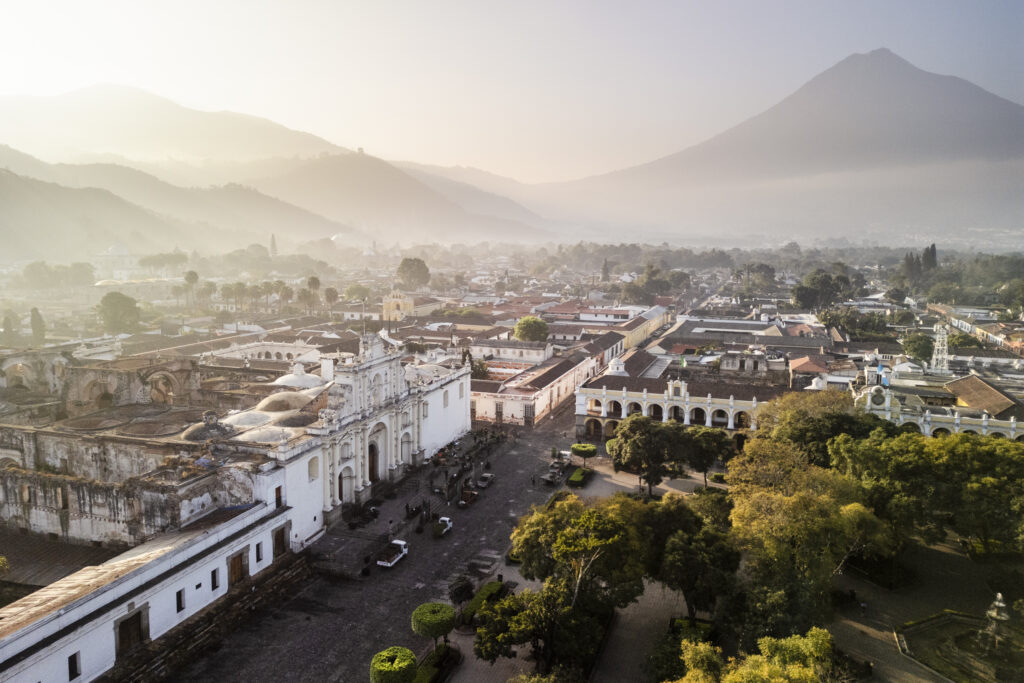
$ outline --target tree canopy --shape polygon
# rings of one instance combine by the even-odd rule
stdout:
[[[904,351],[911,357],[922,362],[931,362],[934,347],[934,340],[929,336],[921,333],[917,333],[908,336],[902,343]]]
[[[392,646],[374,655],[371,661],[370,670],[370,683],[412,683],[416,676],[417,670],[417,660],[415,654],[407,648],[396,646]]]
[[[131,333],[137,329],[141,314],[135,299],[114,290],[104,295],[98,307],[98,311],[103,322],[104,328],[110,334]]]
[[[515,338],[521,341],[538,342],[543,342],[547,340],[548,336],[548,326],[546,322],[535,316],[524,316],[518,320],[514,328],[514,334]]]
[[[750,683],[764,681],[798,683],[816,683],[827,680],[834,667],[832,638],[828,631],[817,627],[809,629],[806,634],[781,638],[763,637],[757,643],[758,653],[725,660],[720,649],[708,643],[684,639],[681,644],[681,656],[686,668],[686,675],[674,683]]]
[[[423,259],[415,257],[408,257],[403,258],[396,272],[396,275],[403,286],[407,289],[413,290],[418,289],[428,284],[430,280],[430,271]]]
[[[45,322],[38,308],[32,307],[30,315],[30,321],[32,333],[32,343],[36,346],[41,346],[44,344],[46,335],[46,327]]]
[[[411,628],[418,635],[425,637],[432,638],[436,650],[438,638],[447,637],[455,625],[455,610],[451,605],[435,602],[420,604],[413,612],[411,616]]]
[[[661,483],[671,470],[671,453],[677,444],[671,438],[665,425],[641,414],[634,414],[622,421],[616,429],[614,438],[606,442],[606,449],[612,460],[615,469],[628,471],[638,475],[647,485],[649,494],[653,495],[653,488]]]

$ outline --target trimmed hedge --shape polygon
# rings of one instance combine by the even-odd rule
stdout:
[[[718,472],[712,473],[707,476],[711,482],[716,483],[722,484],[726,483],[726,478],[724,473]]]
[[[435,602],[423,603],[415,609],[411,616],[411,628],[418,635],[433,639],[436,650],[438,638],[447,636],[455,626],[455,612],[453,606],[443,603]]]
[[[553,494],[545,504],[545,510],[552,510],[558,503],[572,495],[571,493],[562,489]]]
[[[503,584],[497,581],[493,581],[485,584],[478,590],[476,594],[467,604],[462,611],[462,622],[465,624],[471,624],[476,613],[486,601],[502,590]]]
[[[593,471],[588,468],[578,467],[569,478],[567,481],[567,485],[571,487],[582,487],[589,478]]]
[[[571,444],[570,449],[571,453],[584,459],[588,458],[595,457],[597,453],[597,447],[592,444],[581,443]]]
[[[436,683],[441,680],[445,674],[457,665],[460,659],[458,652],[452,649],[450,645],[442,644],[425,657],[419,666],[413,683]]]
[[[396,646],[392,646],[374,655],[370,667],[370,683],[412,683],[417,674],[417,662],[415,654],[407,648]]]

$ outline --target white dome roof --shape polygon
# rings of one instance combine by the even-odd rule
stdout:
[[[318,376],[305,373],[304,366],[300,363],[296,363],[292,373],[282,376],[274,380],[273,384],[281,386],[288,386],[300,388],[311,388],[320,386],[325,382],[322,378]]]

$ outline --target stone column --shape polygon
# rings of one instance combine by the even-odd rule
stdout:
[[[340,443],[337,441],[333,441],[330,449],[331,465],[331,487],[332,495],[331,499],[332,507],[335,507],[340,504],[342,493],[340,489],[341,485],[339,480],[340,470]]]
[[[324,511],[328,511],[332,508],[331,503],[333,496],[333,485],[331,481],[330,444],[322,442],[320,450],[321,472],[323,497],[322,506]]]
[[[371,484],[369,469],[368,450],[369,441],[365,425],[359,429],[358,435],[359,459],[364,465],[362,466],[363,488]],[[380,455],[378,451],[378,462]]]

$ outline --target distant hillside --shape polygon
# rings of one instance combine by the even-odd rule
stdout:
[[[507,197],[484,190],[470,183],[451,179],[444,174],[433,171],[430,167],[409,163],[394,164],[414,178],[471,213],[494,216],[511,220],[523,221],[537,226],[544,222],[541,216]]]
[[[0,141],[52,161],[75,161],[86,155],[111,154],[139,160],[247,160],[277,156],[310,156],[324,152],[336,154],[348,151],[316,136],[290,129],[266,119],[230,112],[208,112],[191,109],[144,91],[123,86],[101,85],[54,96],[0,96]]]
[[[108,190],[122,198],[178,222],[201,224],[217,231],[245,235],[247,240],[265,242],[271,233],[277,234],[280,241],[296,243],[328,237],[339,233],[354,234],[350,227],[262,194],[253,189],[238,185],[204,188],[186,188],[170,184],[135,169],[113,164],[49,164],[0,144],[0,166],[18,174],[73,188],[93,187]]]
[[[394,161],[393,164],[407,171],[416,171],[477,189],[491,195],[496,195],[503,199],[522,195],[531,185],[511,178],[491,173],[487,171],[471,167],[461,166],[442,166],[404,161]]]
[[[522,240],[539,238],[544,234],[538,228],[498,216],[472,212],[411,175],[384,161],[369,155],[349,154],[316,157],[299,164],[289,163],[280,175],[247,179],[243,181],[265,193],[337,220],[352,224],[365,233],[390,240],[415,241],[434,241],[503,239]],[[474,195],[477,208],[482,208],[481,192],[465,187],[463,195]]]
[[[92,189],[73,189],[17,175],[7,170],[0,170],[0,232],[3,236],[3,260],[7,262],[25,259],[43,259],[51,261],[87,260],[92,255],[114,245],[120,244],[142,253],[165,250],[174,244],[186,249],[199,238],[198,231],[163,219],[104,190]]]

